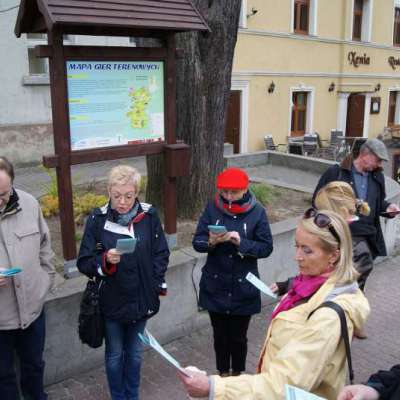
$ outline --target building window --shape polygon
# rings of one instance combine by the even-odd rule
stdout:
[[[394,46],[400,46],[400,7],[395,7],[394,20],[394,25],[393,42]]]
[[[361,41],[362,28],[363,4],[363,0],[356,0],[354,1],[353,22],[353,40]]]
[[[373,0],[354,0],[353,16],[352,27],[352,40],[358,41],[371,42],[372,11],[373,7]]]
[[[307,104],[308,92],[292,92],[292,105],[291,128],[291,136],[304,136],[306,131],[307,119]]]
[[[398,100],[400,97],[400,92],[396,91],[390,91],[389,94],[388,115],[388,127],[399,124],[398,118],[400,117],[398,108],[399,108]]]
[[[309,27],[310,5],[310,0],[294,0],[294,32],[301,34],[309,34]]]
[[[27,51],[28,55],[28,65],[29,75],[39,75],[48,74],[48,60],[44,58],[39,58],[35,57],[34,50],[34,46],[42,44],[47,44],[47,35],[40,33],[29,33],[27,35],[28,43],[28,47]]]

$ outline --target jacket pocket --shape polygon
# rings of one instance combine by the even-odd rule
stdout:
[[[243,277],[236,278],[236,283],[235,287],[236,291],[235,295],[240,299],[244,300],[249,299],[254,299],[254,298],[259,296],[259,290],[243,276]]]
[[[223,280],[219,273],[212,273],[203,270],[200,282],[200,289],[205,292],[211,293],[212,294],[224,291],[224,287]]]
[[[24,227],[19,229],[14,232],[18,239],[22,240],[23,238],[38,234],[39,234],[39,230],[38,227],[34,226],[30,227]]]

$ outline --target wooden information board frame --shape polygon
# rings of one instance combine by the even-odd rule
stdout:
[[[48,0],[21,0],[15,31],[18,38],[22,33],[47,32],[49,45],[35,47],[35,56],[49,59],[50,90],[51,94],[55,155],[43,156],[43,164],[47,167],[56,169],[58,188],[63,255],[67,263],[76,259],[75,231],[72,195],[71,165],[154,154],[164,154],[165,165],[164,172],[164,226],[170,245],[176,243],[176,177],[189,174],[189,146],[183,143],[177,143],[175,135],[176,123],[176,63],[175,33],[189,30],[209,31],[209,28],[190,0],[179,0],[179,5],[172,5],[168,2],[158,2],[156,6],[153,1],[143,0],[121,0],[117,6],[115,2],[104,0],[100,3],[77,0],[72,4],[63,3],[59,5]],[[161,142],[105,147],[71,151],[71,140],[69,119],[66,62],[71,60],[116,61],[162,61],[164,65],[164,123],[165,141]],[[66,34],[73,34],[142,37],[155,37],[161,40],[163,47],[140,48],[135,47],[83,46],[64,46],[62,37]]]

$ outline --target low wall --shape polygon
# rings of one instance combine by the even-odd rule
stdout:
[[[46,346],[45,350],[46,374],[45,378],[46,384],[54,383],[80,373],[85,372],[103,363],[104,349],[91,349],[79,341],[77,330],[77,320],[80,301],[87,279],[83,277],[79,277],[60,282],[53,293],[51,293],[46,303],[47,329]],[[165,343],[174,339],[188,334],[208,324],[209,320],[207,313],[198,311],[196,293],[201,273],[201,269],[205,262],[205,255],[196,252],[190,248],[187,248],[172,252],[170,264],[167,271],[166,278],[169,288],[167,297],[161,299],[161,311],[149,321],[148,328],[161,343]],[[274,251],[270,257],[259,261],[259,269],[262,280],[268,284],[295,274],[296,270],[294,259],[294,232],[297,220],[292,219],[271,225],[274,241]],[[263,302],[265,305],[269,298],[263,295]],[[193,285],[194,280],[196,292]]]

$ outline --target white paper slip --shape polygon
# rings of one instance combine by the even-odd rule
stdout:
[[[306,391],[290,385],[286,384],[285,387],[286,400],[326,400],[326,399],[315,395]]]
[[[253,274],[250,272],[246,275],[246,279],[256,287],[262,292],[267,295],[274,298],[277,298],[277,295],[266,285],[259,279]]]
[[[164,349],[158,342],[151,334],[146,328],[143,334],[138,333],[139,338],[143,341],[142,342],[151,347],[155,350],[165,359],[183,374],[189,377],[192,376],[183,368],[182,368],[178,361],[167,352]]]

